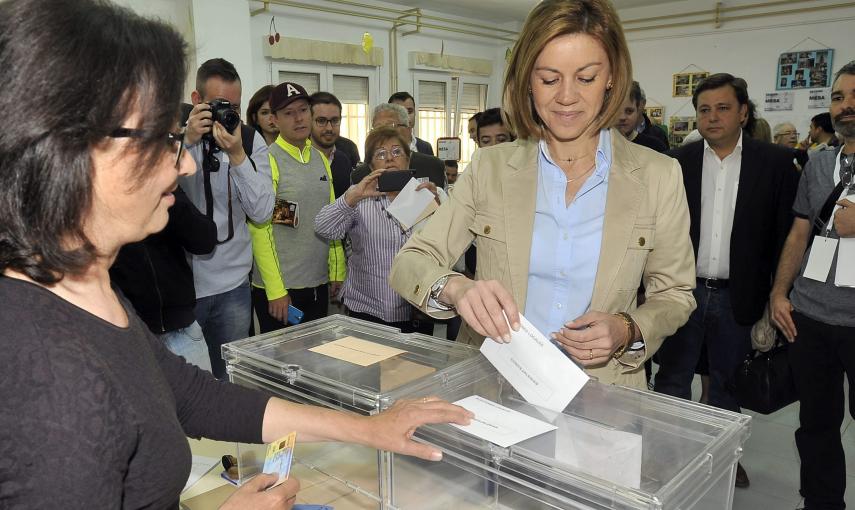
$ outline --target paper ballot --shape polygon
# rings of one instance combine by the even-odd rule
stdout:
[[[556,429],[556,426],[534,418],[491,401],[478,395],[473,395],[453,403],[472,412],[475,416],[467,426],[452,424],[451,425],[461,430],[505,448],[530,438]]]
[[[480,351],[529,403],[558,412],[562,411],[589,380],[589,376],[580,368],[562,351],[541,333],[526,319],[520,314],[520,330],[515,332],[511,330],[511,343],[499,343],[489,339],[482,344]]]
[[[433,202],[435,208],[434,195],[427,189],[415,190],[419,183],[415,178],[411,178],[395,199],[387,208],[387,212],[397,219],[404,228],[411,228],[426,215],[425,211]]]

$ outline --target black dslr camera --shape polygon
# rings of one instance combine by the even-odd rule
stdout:
[[[209,102],[213,122],[218,122],[231,134],[241,123],[239,114],[234,110],[232,104],[228,101],[220,99],[216,99]],[[212,132],[203,134],[203,138],[215,145],[215,141]]]

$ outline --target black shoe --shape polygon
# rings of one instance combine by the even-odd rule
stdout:
[[[750,486],[750,481],[745,470],[741,465],[741,463],[737,463],[737,469],[735,479],[735,487],[740,488],[746,488]]]

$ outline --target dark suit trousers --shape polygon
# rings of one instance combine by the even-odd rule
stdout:
[[[846,481],[846,466],[840,430],[844,415],[844,373],[849,379],[849,412],[854,417],[855,395],[855,328],[827,325],[794,311],[793,318],[797,331],[796,341],[790,345],[788,353],[797,391],[800,399],[800,426],[794,434],[801,461],[801,493],[805,498],[805,507],[811,510],[845,509],[844,496]]]
[[[737,412],[741,410],[732,389],[732,379],[737,367],[751,350],[750,332],[751,326],[738,325],[734,320],[729,289],[711,289],[700,284],[693,292],[697,305],[686,324],[672,336],[666,339],[658,352],[659,370],[655,376],[654,391],[691,400],[691,385],[703,345],[707,347],[710,381],[708,405]]]

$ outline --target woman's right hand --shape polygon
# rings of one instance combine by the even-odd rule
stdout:
[[[350,208],[354,207],[362,200],[366,198],[378,197],[384,194],[376,190],[378,176],[385,170],[374,170],[357,184],[351,186],[346,192],[344,196],[345,201]]]
[[[519,330],[519,314],[518,307],[509,291],[499,282],[495,280],[473,280],[460,276],[450,278],[439,297],[441,302],[450,304],[454,306],[463,320],[478,333],[500,342],[510,342],[510,332],[509,325],[515,331]]]
[[[290,478],[274,489],[266,490],[278,481],[278,474],[268,474],[260,473],[235,491],[220,508],[220,510],[237,510],[248,509],[271,510],[289,510],[293,507],[300,484],[296,478]]]

